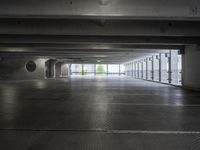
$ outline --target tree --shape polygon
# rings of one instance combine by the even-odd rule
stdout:
[[[82,75],[86,75],[88,73],[87,69],[84,68],[82,71]]]
[[[98,64],[97,67],[96,71],[98,75],[99,74],[104,74],[105,72],[104,68],[102,64]]]

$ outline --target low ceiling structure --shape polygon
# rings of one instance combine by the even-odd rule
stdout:
[[[122,63],[158,52],[173,49],[177,49],[184,50],[185,45],[200,44],[200,1],[196,0],[119,0],[43,0],[2,0],[0,3],[0,55],[12,57],[23,56],[43,56],[51,58],[67,60],[73,63],[95,63],[99,60],[103,63]]]

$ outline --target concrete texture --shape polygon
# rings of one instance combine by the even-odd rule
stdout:
[[[40,58],[34,57],[1,57],[0,60],[0,79],[6,80],[15,79],[44,79],[44,66],[46,59],[41,57]],[[36,66],[36,70],[33,72],[28,72],[26,68],[26,63],[30,60],[35,62]]]
[[[55,77],[59,77],[57,78],[61,77],[61,70],[62,62],[57,62],[55,65]]]
[[[10,17],[12,16],[16,18],[24,17],[35,18],[50,18],[48,17],[57,18],[99,18],[101,17],[107,19],[114,18],[118,18],[118,19],[122,18],[143,19],[154,19],[166,20],[164,19],[184,20],[182,19],[188,20],[190,19],[199,20],[200,15],[198,11],[200,7],[199,1],[179,0],[170,0],[166,1],[156,0],[151,1],[147,0],[140,1],[138,0],[113,1],[107,0],[85,0],[83,4],[81,0],[69,1],[60,0],[59,2],[55,0],[49,0],[48,2],[44,1],[34,0],[35,1],[29,0],[28,2],[25,0],[21,0],[17,2],[13,0],[8,0],[6,1],[0,1],[0,15],[2,18],[6,17]]]
[[[1,81],[0,88],[0,148],[6,150],[13,150],[17,149],[24,150],[47,150],[79,149],[106,150],[110,149],[123,150],[135,149],[142,150],[146,149],[151,150],[183,150],[192,149],[197,150],[200,146],[200,123],[199,119],[200,115],[200,92],[187,91],[180,88],[123,77],[82,77],[74,78],[51,80],[53,79],[45,80]]]
[[[199,70],[200,62],[199,60],[200,56],[200,51],[198,46],[196,45],[189,45],[191,46],[186,46],[185,50],[185,54],[183,56],[183,86],[187,88],[190,88],[200,90],[200,78],[199,80],[200,74],[200,68]]]
[[[62,63],[61,66],[61,75],[62,77],[66,77],[70,76],[70,71],[69,67],[70,65],[66,63]]]

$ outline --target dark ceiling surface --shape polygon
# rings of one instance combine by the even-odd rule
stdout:
[[[200,14],[198,10],[200,9],[200,2],[195,0],[170,0],[166,1],[156,0],[149,1],[149,0],[91,0],[62,0],[58,1],[54,0],[43,1],[35,0],[0,0],[0,56],[43,56],[60,59],[66,59],[88,63],[95,63],[99,59],[103,63],[122,63],[158,52],[163,52],[170,49],[179,49],[184,50],[184,46],[190,44],[200,44]]]

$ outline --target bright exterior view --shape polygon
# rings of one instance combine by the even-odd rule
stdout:
[[[169,50],[164,53],[158,53],[135,60],[125,64],[125,73],[127,76],[131,76],[135,78],[147,80],[151,81],[155,81],[165,83],[176,85],[181,85],[182,83],[182,58],[178,50]]]
[[[71,75],[82,75],[86,76],[93,75],[123,75],[125,74],[125,68],[123,64],[72,64],[71,67]]]

